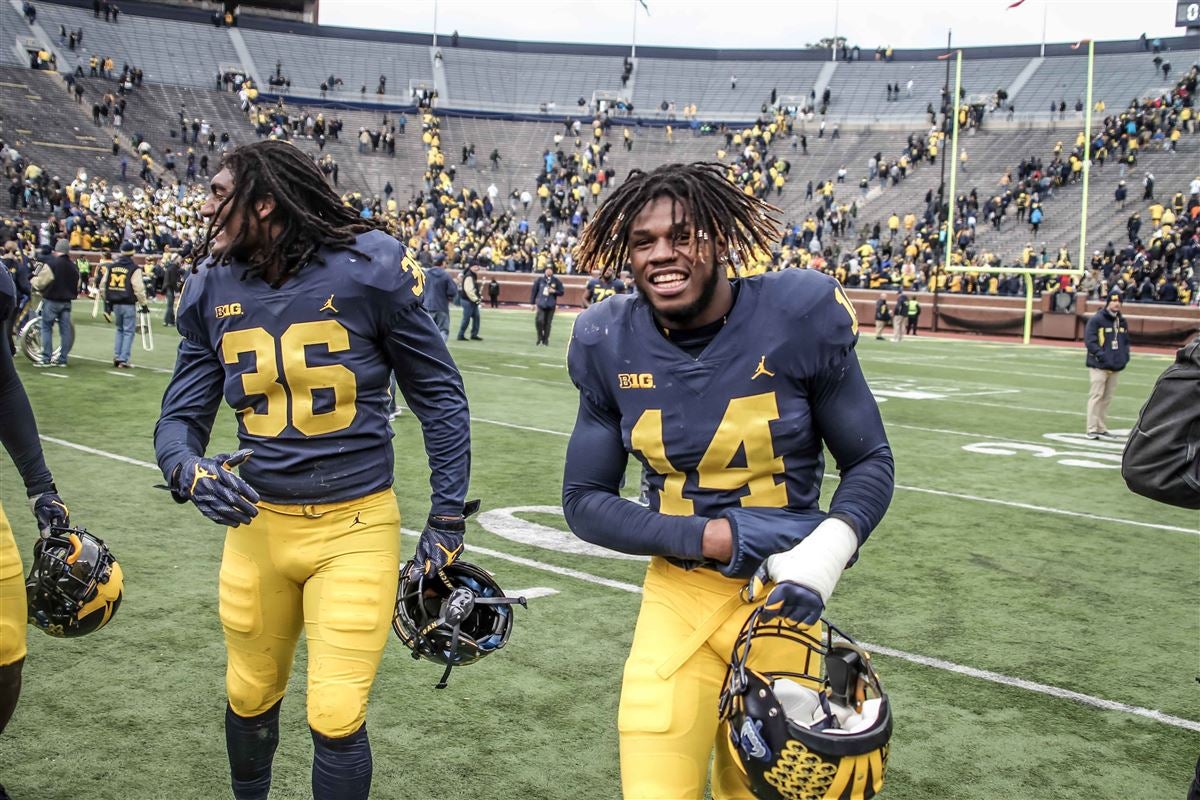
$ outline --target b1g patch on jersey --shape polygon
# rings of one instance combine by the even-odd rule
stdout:
[[[219,305],[215,307],[215,317],[219,319],[228,317],[239,316],[243,314],[242,304],[236,302],[227,304]]]
[[[620,389],[652,389],[655,387],[653,373],[618,373],[618,385]]]

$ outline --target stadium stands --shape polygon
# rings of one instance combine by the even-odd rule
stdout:
[[[61,80],[55,74],[16,67],[0,67],[0,139],[15,147],[25,159],[41,166],[49,175],[71,180],[81,168],[91,175],[112,178],[117,174],[116,164],[111,155],[111,133],[93,126],[89,117],[67,95]]]
[[[0,2],[0,64],[28,66],[28,59],[23,57],[17,45],[17,39],[29,35],[30,30],[24,19],[9,2]]]
[[[660,106],[663,101],[674,101],[680,112],[686,104],[695,103],[701,119],[752,119],[759,115],[764,104],[769,103],[773,88],[781,96],[793,95],[807,97],[815,84],[823,62],[790,62],[779,60],[726,60],[716,61],[639,58],[635,78],[634,105],[638,112],[661,117]],[[731,89],[731,77],[737,77],[737,89]]]
[[[926,118],[925,111],[928,103],[938,110],[942,101],[941,89],[946,83],[947,62],[930,59],[923,62],[899,61],[890,62],[860,61],[838,64],[830,82],[831,96],[829,116],[834,119]],[[1028,59],[1009,58],[978,60],[964,56],[962,86],[966,95],[993,94],[999,89],[1007,89],[1028,63]],[[885,86],[890,83],[901,86],[898,100],[888,101]],[[954,80],[954,66],[950,63],[950,86]],[[907,83],[911,80],[913,85],[910,98]]]
[[[361,99],[361,88],[365,85],[368,99],[386,99],[390,103],[410,103],[409,87],[412,80],[431,82],[433,73],[429,47],[386,42],[360,42],[324,37],[301,37],[289,34],[254,30],[247,28],[240,31],[257,64],[259,73],[263,78],[274,73],[276,62],[281,63],[282,74],[292,81],[292,94],[318,98],[320,85],[334,75],[344,83],[330,90],[329,97],[352,100]],[[376,93],[381,75],[386,77],[386,95],[380,98]]]
[[[1151,54],[1146,52],[1134,54],[1096,55],[1094,67],[1093,103],[1103,101],[1109,110],[1125,108],[1132,99],[1161,94],[1169,90],[1173,82],[1164,79],[1153,63]],[[1024,111],[1049,114],[1049,103],[1066,101],[1068,118],[1078,119],[1081,115],[1074,111],[1076,101],[1085,99],[1087,64],[1085,55],[1047,57],[1013,102]],[[1186,51],[1178,54],[1175,77],[1198,59],[1200,55],[1194,48],[1190,54]]]
[[[112,57],[118,73],[124,63],[144,70],[146,81],[205,87],[214,86],[218,67],[239,65],[240,60],[227,31],[197,23],[122,14],[117,23],[99,21],[88,10],[50,3],[38,3],[38,22],[56,42],[60,24],[70,30],[85,29],[84,43],[72,53],[64,45],[58,49],[64,56],[59,65],[60,71],[70,71],[81,65],[87,74],[89,56]]]
[[[484,110],[515,110],[528,113],[538,111],[552,103],[554,110],[561,114],[578,111],[577,100],[582,97],[590,103],[595,90],[620,90],[622,65],[620,57],[584,56],[532,53],[508,53],[459,48],[441,48],[448,84],[446,104],[454,107]]]
[[[545,173],[545,153],[560,150],[568,163],[592,144],[592,112],[576,103],[603,89],[632,99],[637,116],[618,113],[601,144],[608,148],[603,165],[617,182],[633,168],[651,169],[663,163],[721,159],[734,165],[745,145],[727,140],[760,118],[772,94],[790,104],[830,91],[829,113],[795,117],[795,139],[777,129],[769,148],[756,144],[763,172],[780,158],[786,179],[778,192],[771,184],[773,173],[753,178],[791,228],[824,210],[820,186],[845,170],[845,181],[833,184],[833,202],[850,220],[839,237],[815,223],[826,259],[843,264],[878,224],[887,244],[887,218],[916,216],[923,263],[939,249],[932,223],[920,234],[921,220],[942,178],[943,164],[905,163],[907,174],[897,182],[875,178],[862,188],[872,156],[892,164],[906,153],[906,137],[923,142],[934,133],[925,108],[941,105],[947,62],[935,60],[936,51],[902,53],[893,61],[826,61],[792,50],[772,59],[752,53],[648,48],[622,91],[623,48],[467,40],[437,50],[417,35],[354,31],[250,20],[237,30],[214,27],[199,12],[139,4],[116,24],[96,19],[80,0],[39,3],[39,29],[51,34],[64,72],[82,64],[83,103],[74,103],[57,75],[21,68],[17,46],[7,48],[10,67],[0,68],[0,137],[25,159],[68,181],[82,167],[90,177],[118,181],[122,157],[129,163],[127,181],[135,185],[140,164],[132,146],[144,139],[164,189],[183,179],[188,147],[209,156],[209,174],[215,171],[223,145],[185,143],[179,136],[179,114],[204,121],[232,147],[253,140],[256,134],[235,93],[214,89],[218,67],[260,77],[279,73],[292,82],[280,106],[270,93],[257,98],[258,113],[280,117],[294,143],[313,157],[337,165],[338,188],[355,207],[376,204],[389,183],[401,211],[420,193],[425,209],[442,204],[430,190],[439,177],[421,140],[421,113],[409,104],[412,83],[439,88],[440,156],[453,177],[452,194],[497,188],[496,214],[515,213],[496,234],[515,246],[524,241],[515,228],[523,217],[532,225],[542,210],[536,199],[524,210],[513,195],[536,190]],[[993,93],[1004,88],[1020,111],[1014,120],[1001,109],[983,112],[981,127],[962,130],[957,153],[940,141],[938,158],[971,156],[957,180],[957,196],[978,195],[980,205],[1003,192],[1002,175],[1016,176],[1018,163],[1037,157],[1049,165],[1059,141],[1067,158],[1083,126],[1074,104],[1082,97],[1087,65],[1081,52],[1056,44],[1040,59],[1033,48],[967,49],[962,81],[967,100],[988,107]],[[1124,175],[1113,154],[1093,169],[1088,207],[1088,251],[1125,243],[1128,215],[1149,205],[1140,201],[1143,173],[1155,173],[1158,197],[1168,197],[1194,180],[1200,144],[1193,121],[1173,154],[1156,141],[1142,144],[1136,168]],[[1027,246],[1053,260],[1061,248],[1078,261],[1080,184],[1070,181],[1041,194],[1042,221],[1036,234],[1010,210],[998,230],[980,218],[967,256],[996,256],[1011,265]],[[1095,135],[1106,117],[1124,112],[1131,99],[1167,95],[1198,54],[1191,40],[1169,40],[1165,57],[1175,62],[1170,81],[1133,41],[1098,48],[1094,98],[1107,106],[1093,117]],[[114,79],[86,77],[92,52],[145,70],[145,84],[130,91],[121,130],[91,121],[92,103],[118,91]],[[401,109],[407,114],[408,132],[395,134],[395,153],[358,144],[359,130],[378,132],[396,124]],[[302,120],[320,114],[343,125],[340,139],[307,137]],[[11,4],[0,2],[0,19],[12,40],[35,34]],[[59,26],[85,29],[84,45],[73,53],[57,42]],[[1118,213],[1112,193],[1124,177],[1131,207]],[[781,256],[788,263],[809,263],[802,243]],[[170,42],[193,42],[199,54],[183,57]],[[167,149],[176,153],[174,175],[161,173]],[[595,208],[588,189],[592,168],[585,169],[584,208]],[[569,210],[553,235],[569,236]],[[332,75],[343,83],[319,96]],[[1064,116],[1049,109],[1062,100],[1069,106]],[[120,134],[120,155],[112,155],[113,133]],[[699,109],[695,121],[684,117],[690,103]],[[474,147],[474,164],[464,163],[466,147]],[[578,147],[570,120],[581,121]],[[495,168],[487,158],[494,149],[502,158]],[[376,94],[381,74],[387,81],[385,95]],[[661,104],[674,103],[671,121]],[[727,132],[720,120],[739,120]],[[889,100],[888,83],[900,88]],[[633,148],[622,146],[628,129]],[[810,182],[817,197],[805,199]],[[768,115],[763,124],[785,122]],[[1153,232],[1147,219],[1143,241]]]

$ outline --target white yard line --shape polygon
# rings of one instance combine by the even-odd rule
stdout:
[[[1113,701],[1062,688],[958,664],[948,661],[864,642],[860,642],[867,650],[916,664],[1050,696],[1101,709],[1137,715],[1165,725],[1200,732],[1200,722],[1170,715],[1160,711]],[[471,546],[469,552],[501,559],[524,566],[639,595],[642,591],[640,586],[597,576],[588,573],[482,547]],[[158,471],[157,465],[90,447],[43,435],[41,440],[122,462]],[[970,497],[930,490],[912,489],[951,496]],[[414,537],[420,535],[415,531],[404,528],[403,533]],[[1033,508],[1038,507],[1013,504]]]
[[[39,435],[41,440],[79,451],[108,458],[117,461],[151,469],[158,471],[158,465],[117,454],[45,435]]]
[[[173,369],[134,364],[130,366],[135,369],[141,369],[164,374],[173,374]],[[70,357],[72,360],[77,359],[100,363],[111,363],[112,359],[101,358],[79,355],[73,352]]]

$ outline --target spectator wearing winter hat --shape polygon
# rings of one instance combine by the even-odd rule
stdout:
[[[1120,291],[1109,291],[1105,305],[1090,318],[1085,331],[1085,344],[1087,351],[1086,364],[1089,370],[1090,390],[1087,407],[1087,427],[1086,434],[1089,439],[1115,438],[1107,429],[1107,411],[1116,387],[1118,373],[1124,369],[1130,359],[1130,354],[1127,325],[1121,313],[1122,297]]]
[[[148,312],[147,300],[141,267],[134,262],[132,256],[136,249],[132,241],[123,241],[118,258],[108,265],[99,280],[106,302],[112,305],[115,331],[113,362],[114,367],[126,369],[131,368],[131,352],[135,328],[137,309]]]
[[[69,353],[75,337],[71,317],[71,302],[78,295],[79,270],[68,256],[70,249],[68,239],[59,239],[52,254],[43,254],[44,260],[39,265],[32,281],[33,289],[41,293],[44,300],[41,312],[41,339],[43,351],[38,367],[66,367]],[[53,346],[52,329],[57,324],[60,335],[60,347],[56,357]]]

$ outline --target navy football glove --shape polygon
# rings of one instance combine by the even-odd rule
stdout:
[[[480,506],[480,501],[474,500],[466,503],[461,517],[449,517],[438,515],[430,515],[419,539],[410,576],[411,580],[422,574],[430,575],[453,563],[461,554],[464,547],[465,519],[478,510]]]
[[[824,610],[825,605],[819,594],[811,588],[789,581],[785,581],[776,584],[766,598],[762,612],[764,618],[769,620],[781,616],[796,624],[812,625],[818,622]]]
[[[770,555],[751,579],[748,600],[756,600],[768,582],[773,581],[774,585],[766,598],[762,608],[764,619],[783,617],[793,624],[812,625],[817,623],[845,568],[854,559],[859,543],[857,535],[848,523],[836,516],[830,516],[791,549]]]
[[[190,456],[184,459],[174,479],[173,493],[183,500],[191,500],[204,516],[217,523],[232,527],[248,523],[259,512],[255,505],[260,499],[256,491],[232,471],[251,456],[252,450],[244,449],[231,454],[222,454],[209,458]]]
[[[52,490],[30,498],[32,509],[37,521],[40,535],[44,537],[49,535],[51,527],[69,527],[69,511],[65,503],[53,487]]]

